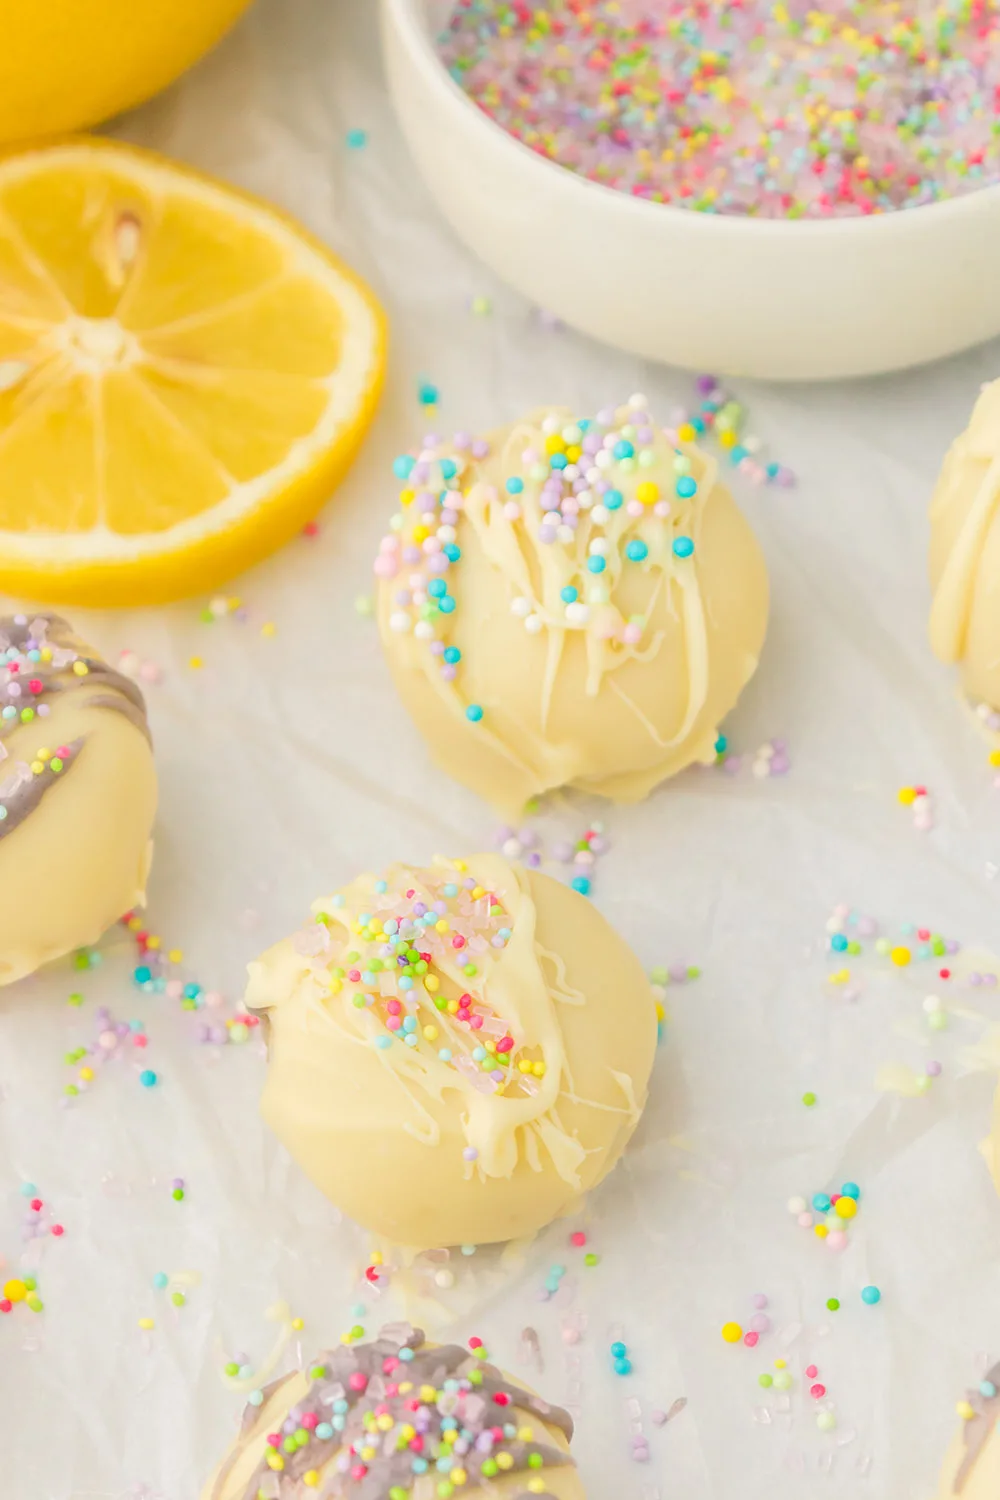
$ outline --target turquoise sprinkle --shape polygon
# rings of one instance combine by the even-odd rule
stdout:
[[[567,604],[575,602],[578,598],[578,590],[572,585],[563,587],[560,591],[560,597],[563,602]]]
[[[602,502],[606,509],[611,511],[615,511],[621,507],[623,503],[623,496],[621,492],[616,489],[608,489],[602,497]]]
[[[678,558],[685,559],[690,557],[694,551],[694,543],[689,537],[681,536],[675,539],[673,543],[673,552]]]
[[[396,477],[403,481],[408,479],[415,465],[416,460],[410,455],[401,455],[394,460],[393,467],[393,472]]]
[[[640,539],[633,539],[626,546],[626,556],[631,561],[640,562],[646,559],[648,555],[648,547],[646,543]]]
[[[454,612],[456,605],[455,599],[451,595],[446,595],[439,600],[438,607],[441,613],[448,614]]]
[[[451,664],[457,664],[461,659],[461,651],[456,647],[446,647],[443,653],[443,658],[446,663]]]
[[[523,480],[516,476],[508,479],[505,484],[505,488],[510,495],[518,495],[522,493],[524,489],[524,485]]]
[[[484,712],[482,707],[477,704],[470,704],[465,711],[467,720],[473,723],[477,723],[482,720]]]
[[[346,143],[349,149],[356,150],[362,149],[367,145],[368,139],[368,135],[365,130],[358,128],[353,128],[347,132],[346,139]]]
[[[377,880],[374,885],[374,889],[376,893],[381,894],[385,893],[388,888],[387,882],[384,880]]]
[[[613,448],[613,456],[619,460],[630,458],[634,456],[634,447],[631,442],[623,439],[618,441]]]
[[[449,458],[444,458],[440,460],[440,467],[442,475],[445,480],[451,480],[457,475],[457,465],[455,461]]]
[[[676,493],[678,497],[686,499],[694,496],[697,492],[697,483],[690,477],[686,476],[679,479],[676,483]]]
[[[375,1038],[374,1043],[375,1047],[380,1050],[385,1050],[391,1046],[392,1038],[388,1035],[381,1035]]]
[[[601,574],[605,569],[606,565],[605,558],[597,553],[589,557],[587,561],[587,567],[590,572],[594,574]]]
[[[147,1069],[142,1071],[139,1076],[140,1083],[143,1087],[150,1088],[156,1085],[158,1080],[155,1072]]]
[[[439,392],[437,387],[430,383],[426,382],[422,382],[418,388],[418,399],[421,404],[427,406],[437,405],[439,399]],[[442,473],[444,470],[444,463],[450,461],[442,461]]]

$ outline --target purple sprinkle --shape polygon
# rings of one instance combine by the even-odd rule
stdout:
[[[930,1060],[926,1066],[926,1072],[929,1077],[937,1077],[941,1075],[942,1069],[941,1063],[935,1060]]]

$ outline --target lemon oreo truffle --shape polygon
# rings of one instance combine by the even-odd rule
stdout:
[[[416,1249],[502,1241],[532,1234],[575,1205],[617,1162],[644,1107],[655,1048],[657,1019],[649,984],[637,958],[588,900],[551,878],[516,866],[496,854],[416,868],[396,864],[381,877],[365,874],[335,896],[314,903],[312,922],[251,965],[246,1004],[267,1014],[269,1066],[261,1107],[265,1119],[320,1190],[358,1223],[395,1244]]]
[[[144,902],[156,801],[156,777],[143,697],[134,683],[113,669],[75,636],[67,623],[55,615],[0,617],[0,984],[9,984],[50,960],[96,941],[125,911]]]
[[[462,432],[449,442],[428,436],[419,452],[395,460],[401,502],[375,560],[380,628],[393,680],[441,767],[508,813],[548,789],[566,785],[632,802],[693,762],[714,759],[718,726],[757,667],[768,615],[768,582],[762,554],[747,522],[723,485],[714,459],[654,424],[642,396],[585,420],[563,409],[549,408],[477,441]]]
[[[1000,1492],[1000,1366],[998,1363],[958,1404],[958,1413],[962,1420],[962,1429],[953,1442],[945,1461],[940,1482],[939,1500],[993,1500]]]
[[[568,1447],[574,1428],[568,1412],[547,1403],[516,1379],[487,1363],[481,1340],[471,1339],[468,1346],[429,1344],[421,1331],[401,1322],[384,1327],[376,1341],[341,1346],[319,1356],[307,1371],[291,1374],[250,1395],[239,1437],[202,1494],[202,1500],[294,1500],[313,1493],[320,1500],[433,1500],[472,1491],[501,1500],[585,1500],[584,1488]]]
[[[1000,729],[1000,380],[983,388],[965,431],[955,440],[946,457],[931,503],[930,572],[933,592],[930,627],[931,648],[942,661],[959,665],[963,689],[993,729]]]

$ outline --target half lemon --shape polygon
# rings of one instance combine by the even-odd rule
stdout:
[[[374,412],[385,369],[385,317],[369,289],[323,245],[275,208],[151,153],[98,139],[77,139],[0,157],[0,590],[45,600],[97,606],[153,603],[210,590],[289,540],[326,500],[354,456]]]

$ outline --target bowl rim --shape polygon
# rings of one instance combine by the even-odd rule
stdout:
[[[657,203],[596,182],[538,154],[482,110],[458,84],[443,63],[417,10],[421,0],[383,0],[383,15],[390,15],[431,86],[442,88],[448,100],[463,113],[471,127],[519,156],[526,168],[561,184],[561,191],[591,198],[613,212],[669,223],[680,229],[717,235],[796,238],[802,241],[835,235],[843,239],[920,233],[921,226],[939,225],[948,217],[957,223],[984,213],[991,208],[1000,212],[1000,182],[928,204],[870,215],[843,216],[820,219],[755,218],[733,214],[708,214],[670,204]]]

